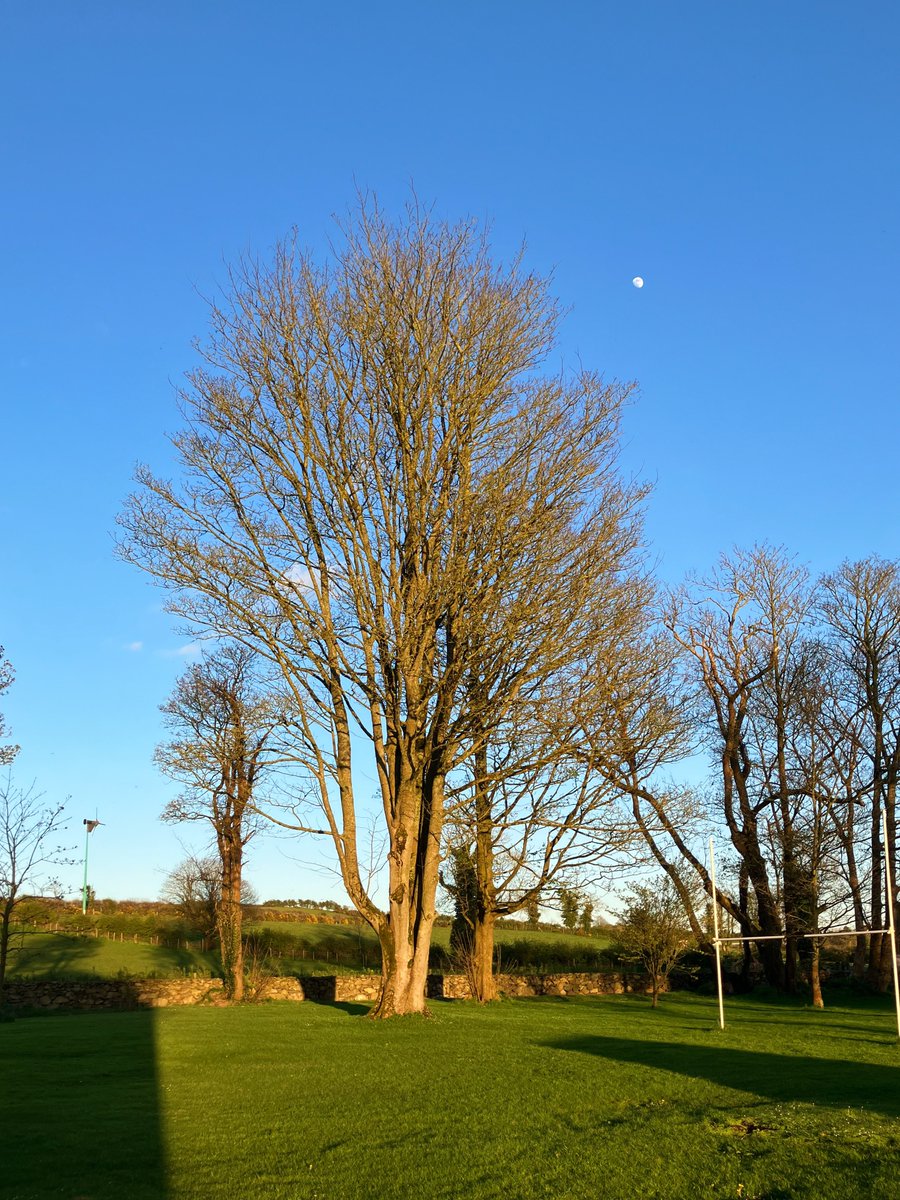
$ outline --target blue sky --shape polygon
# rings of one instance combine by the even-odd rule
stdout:
[[[396,209],[414,188],[450,219],[471,214],[492,221],[498,256],[526,241],[528,265],[554,273],[556,292],[568,307],[559,355],[641,385],[626,426],[625,468],[655,482],[647,530],[664,579],[709,567],[722,550],[764,539],[785,544],[816,571],[871,552],[899,555],[894,457],[898,431],[899,10],[886,0],[856,6],[831,0],[567,2],[339,3],[72,2],[25,5],[0,0],[0,240],[0,438],[0,639],[19,676],[0,704],[23,748],[15,772],[56,798],[71,794],[75,827],[97,810],[105,825],[93,835],[91,876],[100,895],[153,897],[186,838],[156,819],[170,791],[150,761],[161,732],[158,708],[190,656],[148,581],[112,557],[112,530],[137,459],[174,471],[165,436],[178,425],[173,388],[193,360],[191,339],[205,332],[205,301],[240,252],[264,252],[294,225],[307,245],[324,251],[332,213],[347,210],[358,185]],[[275,840],[257,844],[248,874],[266,896],[341,895],[335,880],[309,868],[310,850]]]

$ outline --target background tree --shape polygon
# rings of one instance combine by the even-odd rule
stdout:
[[[216,940],[218,910],[221,897],[221,864],[217,856],[209,855],[198,856],[190,855],[168,873],[160,891],[160,898],[175,907],[188,926],[202,934],[205,939]]]
[[[4,649],[0,645],[0,696],[11,686],[16,676],[10,663],[4,656]],[[0,746],[0,766],[9,766],[18,752],[19,746],[9,744]],[[8,730],[2,713],[0,713],[0,739],[8,735]]]
[[[540,893],[532,893],[524,906],[527,919],[529,926],[533,929],[538,929],[540,922]]]
[[[160,893],[161,898],[176,907],[184,920],[191,928],[200,932],[205,939],[214,940],[218,939],[219,919],[222,891],[222,865],[217,855],[189,855],[167,875]],[[241,885],[241,903],[245,905],[256,903],[256,893],[247,880],[242,878]]]
[[[642,964],[650,980],[653,1007],[657,1007],[659,992],[664,989],[675,966],[693,942],[693,936],[678,892],[668,877],[663,877],[652,884],[635,885],[631,890],[616,929],[616,948],[623,956],[636,958]]]
[[[497,267],[474,224],[442,225],[414,205],[396,227],[372,206],[361,205],[326,271],[292,246],[281,246],[269,268],[246,262],[233,272],[228,296],[213,308],[205,368],[193,373],[183,397],[189,428],[175,440],[186,478],[180,487],[140,470],[140,487],[123,518],[123,553],[171,589],[170,607],[194,625],[256,648],[279,669],[296,706],[301,753],[336,852],[348,896],[379,937],[384,970],[376,1017],[423,1010],[449,777],[474,755],[516,704],[583,651],[591,627],[592,568],[608,554],[612,495],[626,497],[611,513],[615,529],[638,500],[616,473],[619,415],[627,392],[590,374],[541,376],[538,370],[553,345],[558,312],[544,281],[514,263]],[[360,872],[353,767],[364,742],[375,765],[387,838],[387,909],[380,908]]]
[[[630,779],[624,769],[621,783],[632,799],[634,817],[654,857],[678,894],[696,938],[708,946],[703,910],[698,907],[695,880],[710,897],[711,885],[701,834],[720,827],[726,831],[740,864],[737,896],[719,888],[716,899],[748,938],[758,934],[757,949],[769,983],[791,989],[796,985],[799,913],[803,895],[796,851],[797,798],[806,794],[789,761],[790,732],[801,675],[803,636],[811,605],[806,576],[781,550],[763,546],[722,558],[719,568],[707,579],[694,581],[672,596],[664,616],[674,659],[684,674],[680,690],[696,735],[707,745],[716,772],[704,793],[661,786],[645,769]],[[652,748],[655,713],[674,712],[678,704],[664,700],[673,683],[665,665],[665,642],[657,643],[661,699],[650,708],[648,745]],[[644,744],[645,704],[637,697],[638,749]],[[654,769],[659,756],[653,749],[647,764]],[[786,934],[787,954],[783,956],[779,936]],[[667,754],[669,733],[661,741]]]
[[[255,805],[264,782],[284,760],[285,704],[257,676],[255,654],[241,645],[225,645],[192,666],[183,674],[162,710],[174,739],[159,746],[154,757],[161,770],[184,786],[182,793],[167,805],[162,818],[170,822],[201,821],[212,825],[218,853],[216,920],[226,995],[237,1002],[243,997],[242,882],[244,848],[260,827]],[[204,865],[205,874],[197,876],[192,885],[210,898],[209,860],[188,860],[188,865]],[[187,885],[188,879],[182,870],[182,882]]]
[[[821,614],[838,684],[832,712],[832,740],[842,747],[844,812],[839,817],[846,854],[850,857],[859,926],[876,931],[885,927],[885,854],[881,828],[882,812],[887,816],[890,862],[897,863],[897,791],[900,780],[900,564],[876,557],[845,564],[821,581]],[[874,931],[868,937],[867,979],[873,986],[886,991],[891,978],[889,937]],[[867,810],[865,841],[858,838],[862,804]],[[868,862],[868,880],[858,867]]]
[[[703,792],[667,789],[653,770],[628,778],[629,751],[616,760],[613,738],[610,778],[619,778],[632,800],[635,820],[653,855],[678,891],[698,941],[708,946],[709,937],[690,880],[697,879],[707,899],[712,889],[703,849],[709,832],[726,832],[736,867],[731,882],[723,871],[716,899],[746,939],[761,935],[755,947],[769,983],[794,991],[803,966],[815,977],[818,942],[802,941],[802,933],[850,923],[858,930],[854,963],[861,977],[868,956],[869,979],[886,987],[881,938],[864,930],[879,928],[883,917],[883,854],[873,815],[894,811],[899,764],[900,616],[895,568],[877,559],[849,565],[811,587],[805,573],[782,550],[760,547],[726,557],[711,578],[694,582],[674,596],[666,613],[668,632],[683,664],[682,707],[716,767]],[[623,721],[622,745],[644,746],[645,719]],[[748,983],[753,948],[745,941],[743,971]],[[662,668],[660,695],[674,694]]]
[[[561,888],[559,894],[561,920],[566,929],[574,931],[578,925],[580,896],[577,891],[567,888]]]
[[[0,783],[0,1003],[2,999],[9,950],[13,915],[27,888],[31,892],[49,888],[58,889],[58,882],[46,873],[52,868],[70,863],[69,848],[62,845],[58,839],[65,826],[64,804],[47,805],[42,793],[35,792],[34,785],[24,789],[14,784],[8,772]]]
[[[478,903],[478,888],[475,863],[471,848],[466,844],[451,848],[448,856],[450,868],[449,880],[442,875],[446,889],[453,899],[454,909],[449,942],[452,962],[463,971],[467,978],[473,999],[484,1000],[479,994],[474,964],[475,958],[475,931]]]

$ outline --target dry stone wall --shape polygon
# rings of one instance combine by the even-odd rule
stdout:
[[[214,979],[187,978],[175,980],[136,980],[46,981],[8,982],[4,990],[4,1003],[12,1008],[46,1011],[71,1010],[121,1010],[155,1008],[184,1005],[225,1005],[222,982]],[[369,974],[325,977],[269,977],[248,991],[248,998],[256,1000],[275,1000],[353,1003],[371,1003],[378,998],[381,976]],[[620,994],[648,989],[644,977],[617,973],[569,973],[552,975],[500,975],[497,982],[500,994],[512,997]],[[432,999],[469,999],[471,994],[465,975],[431,975],[427,983],[427,996]]]

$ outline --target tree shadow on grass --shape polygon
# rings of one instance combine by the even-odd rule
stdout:
[[[38,979],[94,980],[100,978],[116,978],[117,974],[110,965],[109,957],[103,958],[107,944],[105,939],[58,933],[33,933],[26,931],[24,935],[16,935],[10,957],[9,980]],[[217,963],[213,956],[182,946],[161,946],[145,947],[153,956],[135,964],[131,971],[124,968],[117,975],[132,973],[136,976],[176,976],[190,972],[215,970]]]
[[[340,1011],[349,1016],[366,1016],[370,1011],[372,1005],[363,1003],[340,1001],[327,1002],[327,1007]]]
[[[90,961],[99,953],[96,939],[59,934],[26,934],[14,934],[11,940],[10,968],[9,975],[10,981],[16,976],[42,977],[71,976],[80,972],[89,975]]]
[[[180,972],[209,969],[209,960],[198,951],[191,949],[186,950],[180,947],[159,946],[154,948],[154,957],[160,962],[156,972],[164,975],[167,971],[175,970]],[[218,965],[218,955],[213,961]]]
[[[0,1164],[0,1197],[22,1200],[53,1196],[99,1200],[164,1200],[168,1193],[159,1101],[153,1011],[20,1018],[2,1026],[0,1045]]]
[[[675,1043],[584,1035],[539,1043],[554,1049],[579,1052],[623,1063],[642,1065],[753,1093],[780,1102],[800,1102],[836,1108],[854,1107],[882,1113],[886,1116],[900,1116],[899,1067],[831,1059]]]

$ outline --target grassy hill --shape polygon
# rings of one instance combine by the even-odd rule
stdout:
[[[89,978],[121,975],[169,977],[185,974],[216,974],[216,953],[204,949],[201,940],[185,937],[186,930],[176,922],[160,924],[161,918],[138,914],[107,914],[86,923],[79,910],[62,929],[47,933],[32,926],[20,926],[20,935],[14,942],[8,971],[11,978]],[[363,922],[337,924],[254,920],[251,916],[245,923],[248,955],[265,969],[278,974],[332,974],[379,970],[380,955],[376,937]],[[497,931],[498,965],[502,971],[554,971],[603,969],[608,964],[603,952],[609,938],[503,928]],[[434,970],[449,970],[449,927],[437,927],[433,940],[432,963]],[[150,937],[160,938],[160,944],[147,944]]]

